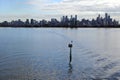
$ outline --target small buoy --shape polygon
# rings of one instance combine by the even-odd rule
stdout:
[[[73,43],[72,45],[73,41],[70,41],[72,42],[68,44],[68,46],[70,49],[69,61],[69,64],[71,64],[72,60],[72,51]]]

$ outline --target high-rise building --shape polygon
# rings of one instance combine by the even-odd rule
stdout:
[[[27,18],[25,24],[27,24],[28,26],[29,22],[29,18],[28,20]]]
[[[108,23],[108,15],[109,14],[105,13],[105,24],[107,27]]]
[[[77,15],[75,15],[75,21],[77,21]]]
[[[31,20],[31,25],[33,25],[34,24],[34,20],[32,18]]]
[[[77,24],[77,15],[75,15],[74,26],[78,25]]]

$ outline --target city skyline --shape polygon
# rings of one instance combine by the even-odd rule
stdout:
[[[64,0],[43,0],[18,0],[1,0],[0,3],[0,9],[1,7],[0,14],[0,22],[7,20],[8,21],[15,20],[19,18],[20,19],[25,20],[27,18],[33,18],[37,20],[38,19],[44,19],[49,20],[53,17],[58,19],[63,15],[69,15],[70,17],[71,13],[73,15],[77,14],[80,19],[85,18],[87,19],[94,18],[99,14],[105,15],[103,14],[107,12],[115,19],[120,21],[120,12],[119,7],[120,9],[120,4],[119,0],[99,0],[101,1],[95,0]]]
[[[12,22],[5,21],[1,22],[0,25],[2,27],[70,27],[74,28],[81,27],[120,27],[119,21],[116,20],[112,18],[109,14],[105,13],[104,17],[99,14],[96,18],[92,18],[92,20],[87,19],[83,18],[84,19],[79,20],[77,15],[73,16],[72,14],[70,17],[66,15],[67,16],[63,16],[59,19],[61,20],[57,20],[56,18],[51,18],[51,20],[44,20],[46,19],[38,20],[38,21],[34,19],[26,19],[26,21],[22,21],[21,19],[15,20],[10,21]]]

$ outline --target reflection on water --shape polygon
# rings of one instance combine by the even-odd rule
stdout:
[[[68,74],[72,74],[72,64],[69,64]]]
[[[69,65],[68,72],[69,80],[71,80],[72,70],[73,72],[72,64],[70,62]]]
[[[119,80],[120,78],[120,44],[120,29],[95,29],[89,28],[85,29],[79,28],[81,29],[68,29],[60,28],[62,29],[50,28],[39,28],[41,29],[35,28],[1,28],[0,31],[0,80]],[[68,47],[68,43],[72,40],[73,40],[72,56],[71,60],[73,61],[69,64],[70,58],[70,51]]]

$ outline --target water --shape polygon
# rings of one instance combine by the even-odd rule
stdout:
[[[98,28],[100,29],[92,28],[85,28],[73,29],[59,28],[61,29],[55,28],[0,28],[0,80],[119,80],[120,78],[120,29],[112,29]],[[69,51],[68,44],[72,39],[73,41],[72,56],[73,56],[71,65],[70,63],[69,65]]]

